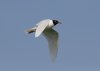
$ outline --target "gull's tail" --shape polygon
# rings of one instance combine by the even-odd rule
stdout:
[[[36,27],[32,28],[29,29],[25,31],[30,34],[31,33],[32,33],[36,31]]]

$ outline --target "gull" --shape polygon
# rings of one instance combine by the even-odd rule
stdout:
[[[34,26],[34,27],[27,30],[25,31],[30,34],[31,33],[35,32],[35,37],[39,37],[42,33],[43,35],[46,39],[47,39],[49,47],[50,55],[53,62],[54,62],[57,56],[58,48],[58,40],[59,36],[58,32],[53,29],[54,26],[58,24],[60,24],[62,23],[57,20],[56,20],[47,19],[43,20],[36,24],[36,26]]]

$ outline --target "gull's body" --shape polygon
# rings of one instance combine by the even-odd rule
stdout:
[[[37,24],[36,25],[36,26],[32,28],[27,30],[28,34],[29,33],[35,32],[35,37],[37,37],[41,35],[43,32],[44,37],[48,40],[48,42],[50,53],[52,60],[53,61],[54,61],[57,55],[58,47],[58,33],[54,30],[51,28],[54,26],[59,23],[61,23],[59,21],[55,20],[46,19],[42,21],[41,21]]]

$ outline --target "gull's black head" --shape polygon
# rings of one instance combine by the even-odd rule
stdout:
[[[55,25],[59,23],[61,23],[57,20],[53,20],[53,24]]]

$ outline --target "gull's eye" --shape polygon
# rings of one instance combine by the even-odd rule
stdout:
[[[54,25],[58,24],[59,22],[57,20],[53,20]]]

